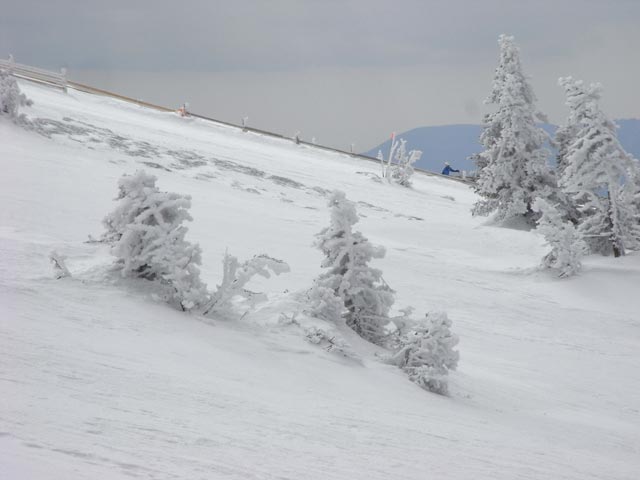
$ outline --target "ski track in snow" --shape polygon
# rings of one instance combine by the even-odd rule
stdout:
[[[34,126],[29,132],[0,119],[0,157],[4,163],[0,190],[0,479],[150,478],[155,479],[425,479],[636,479],[640,468],[640,302],[635,292],[640,281],[640,257],[635,253],[623,259],[588,258],[582,276],[562,281],[535,269],[546,248],[534,233],[487,226],[468,214],[475,197],[463,184],[417,174],[413,190],[375,182],[376,164],[283,141],[73,91],[68,94],[20,82],[36,105],[26,111]],[[328,223],[327,196],[334,187],[345,190],[363,218],[355,227],[388,251],[378,265],[397,294],[397,306],[414,305],[418,316],[433,308],[447,310],[460,339],[460,369],[450,377],[451,397],[431,395],[409,382],[401,371],[377,361],[375,349],[342,330],[357,359],[344,358],[305,342],[299,328],[278,322],[279,313],[293,314],[300,306],[294,295],[308,287],[319,272],[320,254],[311,247],[313,235]],[[118,176],[143,167],[157,175],[159,188],[193,196],[193,220],[187,237],[203,246],[203,278],[212,286],[219,281],[224,250],[243,258],[265,251],[290,263],[291,274],[254,282],[252,289],[269,291],[271,300],[239,321],[201,319],[153,302],[144,288],[111,279],[106,273],[110,259],[104,245],[82,242],[101,233],[100,219],[112,209]],[[47,254],[54,249],[67,256],[72,278],[53,280]]]

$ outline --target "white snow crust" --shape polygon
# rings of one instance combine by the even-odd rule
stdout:
[[[543,238],[534,232],[494,227],[469,213],[477,198],[465,184],[418,173],[412,177],[413,189],[372,181],[379,172],[378,164],[210,123],[74,91],[64,93],[22,81],[19,85],[35,105],[23,111],[36,125],[31,131],[0,118],[0,479],[421,479],[637,479],[640,469],[640,257],[636,252],[620,259],[590,256],[578,276],[561,280],[536,268],[546,251]],[[328,224],[327,196],[332,189],[342,189],[357,205],[361,219],[357,226],[372,243],[387,247],[386,258],[372,262],[396,293],[396,308],[413,304],[418,316],[433,309],[446,311],[460,340],[458,370],[449,376],[449,397],[432,394],[411,383],[402,371],[379,360],[376,349],[344,329],[339,332],[354,352],[353,358],[337,355],[305,341],[299,329],[277,320],[300,309],[299,296],[319,273],[323,254],[312,247],[313,235]],[[224,249],[243,259],[263,252],[288,262],[292,272],[251,283],[252,290],[267,292],[269,300],[241,319],[204,319],[156,302],[139,282],[115,281],[105,273],[112,260],[105,245],[85,241],[102,233],[101,219],[114,208],[118,177],[142,168],[158,177],[158,188],[193,197],[188,238],[203,248],[202,280],[211,286],[220,282]],[[53,250],[64,256],[72,276],[55,280],[48,257]]]

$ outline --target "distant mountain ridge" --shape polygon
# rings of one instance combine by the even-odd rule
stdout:
[[[408,150],[417,149],[423,152],[422,157],[417,166],[428,171],[441,172],[445,162],[449,162],[454,168],[470,171],[475,169],[475,165],[467,158],[473,154],[480,152],[482,148],[478,141],[482,129],[482,125],[464,124],[438,126],[420,127],[396,135],[396,138],[406,139]],[[614,122],[619,126],[618,137],[625,150],[636,158],[640,159],[640,119],[621,119]],[[375,157],[380,149],[387,157],[390,147],[390,138],[364,154]],[[543,123],[542,127],[550,134],[553,135],[558,126]],[[555,162],[554,151],[550,162]]]

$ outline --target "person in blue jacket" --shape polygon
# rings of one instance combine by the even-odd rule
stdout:
[[[445,162],[445,166],[442,172],[443,175],[448,175],[452,172],[456,172],[459,173],[460,171],[453,168],[452,168],[448,162]]]

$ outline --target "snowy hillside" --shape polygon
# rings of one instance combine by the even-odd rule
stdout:
[[[582,275],[563,281],[535,269],[546,250],[538,234],[489,226],[468,213],[476,198],[464,183],[418,174],[411,189],[376,182],[377,164],[172,114],[153,111],[112,99],[71,91],[67,94],[24,82],[20,85],[35,104],[24,111],[37,128],[22,129],[0,116],[0,203],[0,479],[172,479],[637,479],[640,461],[640,256],[633,253],[622,259],[588,257]],[[396,307],[414,306],[418,316],[432,309],[446,310],[460,339],[460,365],[451,376],[449,397],[428,393],[409,381],[400,369],[381,363],[376,349],[347,330],[336,331],[349,343],[354,356],[346,358],[307,342],[298,327],[279,320],[301,309],[300,297],[320,271],[321,253],[311,246],[314,234],[328,224],[327,194],[336,187],[356,201],[361,220],[355,227],[373,242],[387,247],[387,257],[375,262],[397,294]],[[188,238],[203,247],[203,278],[212,287],[221,281],[224,249],[243,259],[263,252],[289,262],[291,273],[254,282],[251,289],[267,292],[269,300],[239,320],[205,320],[158,303],[138,284],[115,281],[106,272],[112,260],[105,245],[84,242],[102,233],[101,219],[113,208],[118,177],[142,168],[157,176],[160,189],[193,196]],[[73,277],[54,280],[48,255],[54,249],[65,256]]]

